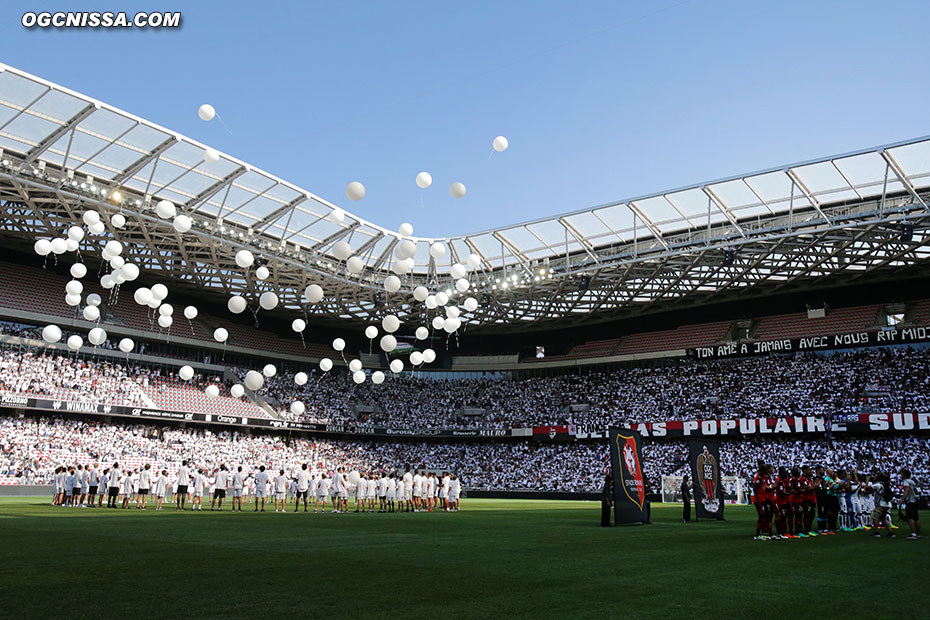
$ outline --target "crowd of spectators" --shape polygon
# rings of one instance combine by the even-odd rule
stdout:
[[[117,461],[136,468],[147,462],[173,473],[182,459],[190,459],[195,466],[212,470],[222,463],[249,471],[260,466],[293,471],[305,462],[315,469],[333,470],[340,465],[350,471],[391,471],[408,467],[453,471],[460,476],[466,489],[561,491],[598,491],[609,461],[605,442],[461,442],[379,441],[284,437],[271,433],[214,432],[208,429],[114,423],[59,417],[0,416],[0,481],[5,477],[19,483],[47,483],[57,465],[97,462],[106,467]],[[721,443],[721,474],[751,479],[757,458],[779,465],[825,464],[832,467],[867,472],[877,467],[891,472],[907,466],[923,489],[930,483],[930,437],[900,436],[881,439],[859,438],[734,440]],[[662,475],[681,475],[687,469],[687,447],[684,441],[646,441],[643,452],[644,469],[650,488],[659,491]]]

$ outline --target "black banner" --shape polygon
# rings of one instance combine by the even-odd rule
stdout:
[[[801,337],[767,341],[732,343],[702,347],[687,350],[687,356],[699,359],[718,359],[778,353],[825,350],[921,342],[930,341],[930,327],[908,327],[887,329],[876,331],[865,331],[841,334]]]
[[[640,434],[631,430],[612,426],[609,430],[611,466],[614,483],[614,515],[616,524],[641,523],[647,521],[646,500],[647,491],[643,472],[641,447],[642,441]]]
[[[692,474],[696,514],[697,518],[706,518],[723,519],[724,501],[719,464],[719,442],[690,440],[689,445],[689,461]]]

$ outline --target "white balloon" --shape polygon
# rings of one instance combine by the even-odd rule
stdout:
[[[387,334],[381,338],[380,342],[380,346],[382,350],[389,353],[395,349],[397,345],[397,340],[393,335]]]
[[[129,338],[124,338],[120,340],[118,347],[122,352],[127,353],[133,350],[134,346],[134,341]]]
[[[421,352],[417,351],[413,351],[410,355],[410,362],[412,366],[417,366],[423,363],[423,356]]]
[[[192,306],[187,306],[184,311],[184,315],[187,319],[191,320],[197,317],[198,311],[196,307]]]
[[[166,329],[170,327],[173,323],[173,317],[168,315],[160,315],[158,318],[158,323],[162,328]]]
[[[494,138],[492,143],[493,149],[498,152],[503,152],[507,150],[509,143],[506,137],[502,136],[498,136]]]
[[[245,387],[253,391],[261,389],[264,384],[264,378],[262,374],[254,370],[249,370],[244,380]]]
[[[458,318],[447,318],[444,323],[443,328],[446,332],[450,334],[456,331],[461,325],[461,320]]]
[[[448,295],[444,292],[440,292],[436,294],[436,301],[439,306],[445,306],[449,301]]]
[[[372,383],[379,385],[383,383],[385,379],[385,374],[381,371],[374,371],[371,377]]]
[[[297,415],[302,415],[305,410],[305,406],[303,402],[299,401],[295,401],[291,403],[290,410],[292,414]]]
[[[251,266],[254,262],[254,257],[252,253],[248,250],[242,249],[244,250],[239,250],[235,256],[235,261],[238,266],[242,268],[247,268]]]
[[[421,326],[416,329],[415,335],[418,340],[423,340],[427,339],[429,335],[429,330],[425,327]]]
[[[226,342],[228,338],[228,332],[225,328],[217,328],[214,332],[213,336],[216,341],[222,343]]]
[[[403,260],[411,258],[416,254],[417,246],[414,242],[408,239],[405,239],[396,246],[394,253],[398,259]]]
[[[352,372],[356,372],[362,369],[362,363],[359,359],[354,359],[349,362],[348,368]]]
[[[433,309],[437,308],[438,304],[437,299],[435,295],[428,295],[425,301],[425,304],[428,309]]]
[[[124,283],[126,279],[122,272],[120,268],[117,268],[112,271],[110,275],[114,283],[118,285]]]
[[[141,287],[134,292],[134,300],[137,304],[142,305],[147,305],[153,298],[152,293],[149,289],[145,287]]]
[[[400,373],[403,369],[403,361],[399,360],[394,360],[390,363],[389,367],[391,371],[395,374]]]
[[[279,301],[277,295],[273,292],[267,291],[262,293],[259,299],[259,304],[262,308],[266,310],[271,310],[278,306]]]
[[[79,226],[74,225],[69,228],[67,234],[68,238],[75,241],[81,241],[84,237],[84,230]]]
[[[332,360],[328,358],[322,358],[319,363],[319,366],[322,371],[327,372],[331,370],[333,366]]]
[[[262,372],[264,376],[270,378],[275,376],[277,371],[276,367],[272,364],[268,364],[264,366],[264,367]]]
[[[92,226],[100,222],[100,214],[95,210],[89,210],[84,212],[82,218],[83,222],[88,226]]]
[[[426,300],[429,295],[428,289],[423,286],[418,286],[413,290],[413,295],[416,301],[423,302]]]
[[[433,349],[429,348],[422,351],[424,362],[428,364],[434,362],[436,358],[436,353]]]
[[[193,377],[194,373],[194,369],[188,365],[184,365],[179,369],[178,373],[179,377],[183,380],[188,381]]]
[[[146,305],[151,309],[156,309],[160,306],[161,302],[153,297]]]
[[[95,293],[90,293],[86,298],[86,303],[91,306],[98,306],[101,304],[102,300],[99,294]]]
[[[188,232],[192,227],[193,221],[188,215],[184,214],[178,214],[173,220],[173,227],[175,231],[182,234]]]
[[[444,244],[440,242],[435,242],[429,246],[429,253],[434,259],[438,259],[443,257],[446,253],[446,248]]]
[[[66,290],[69,294],[76,295],[80,295],[83,291],[83,285],[80,281],[76,280],[70,280],[66,285]]]
[[[54,254],[58,255],[62,254],[67,251],[67,241],[63,238],[57,238],[52,240],[51,245],[51,249]]]
[[[308,375],[303,372],[299,372],[295,374],[294,380],[295,384],[301,386],[306,384],[308,380]]]
[[[328,214],[328,219],[333,223],[338,224],[342,224],[345,218],[345,214],[343,210],[339,208],[335,208]]]
[[[401,282],[399,278],[395,275],[390,275],[385,278],[384,285],[386,292],[391,293],[395,293],[399,290],[401,286]]]
[[[383,318],[382,323],[382,328],[385,332],[392,333],[397,331],[400,326],[400,322],[397,316],[392,314],[389,314]]]
[[[466,274],[466,270],[465,266],[459,263],[455,263],[450,269],[450,273],[453,279],[459,279],[463,278]]]
[[[357,256],[353,256],[348,259],[347,264],[347,271],[351,274],[358,274],[362,272],[364,268],[364,264],[361,258]]]
[[[113,256],[109,261],[111,268],[115,270],[120,269],[125,265],[125,259],[120,256]]]
[[[337,351],[343,351],[346,345],[345,341],[341,338],[335,338],[332,344],[332,348]]]
[[[270,270],[266,266],[262,265],[256,269],[256,278],[259,280],[266,280],[270,275]]]
[[[204,161],[211,164],[218,162],[220,158],[220,153],[215,149],[207,147],[204,152]]]
[[[348,184],[345,191],[348,198],[353,201],[358,201],[364,198],[366,193],[366,189],[362,183],[357,181],[353,181]]]
[[[216,113],[215,108],[211,105],[206,103],[201,105],[198,109],[198,115],[202,120],[206,121],[210,121],[214,118]]]
[[[422,189],[428,188],[432,183],[432,178],[431,174],[425,171],[419,172],[416,177],[416,185]]]
[[[412,257],[407,259],[399,260],[395,260],[392,265],[391,269],[396,275],[401,276],[405,275],[411,271],[413,267],[413,261]]]
[[[101,344],[106,341],[107,337],[107,333],[101,328],[97,327],[91,329],[88,334],[88,339],[90,343],[96,346]]]
[[[466,279],[463,278],[456,281],[455,286],[456,290],[461,293],[466,292],[470,287],[470,282]]]
[[[447,317],[452,318],[458,318],[460,315],[460,311],[458,307],[453,305],[446,307],[446,313]]]
[[[100,235],[104,233],[105,227],[103,222],[99,221],[94,224],[88,225],[88,229],[91,233],[95,235]]]
[[[299,333],[303,332],[306,328],[306,323],[303,319],[297,318],[292,321],[291,327],[293,331]]]
[[[97,321],[100,317],[100,311],[98,307],[89,305],[83,308],[82,314],[83,318],[88,321],[92,322]]]
[[[374,339],[378,334],[378,329],[374,325],[366,327],[365,332],[365,336],[369,339]]]
[[[151,287],[152,297],[157,300],[160,301],[164,300],[168,294],[168,289],[164,284],[158,283]]]
[[[116,283],[110,274],[106,274],[100,278],[100,282],[101,286],[105,289],[113,289]]]
[[[168,200],[161,200],[156,204],[155,211],[158,216],[163,219],[173,219],[177,214],[177,209],[174,203]]]
[[[73,307],[79,305],[81,301],[81,295],[66,294],[65,298],[66,304]]]
[[[466,193],[466,188],[464,184],[460,182],[455,182],[450,185],[450,195],[454,198],[458,199],[464,197]]]
[[[79,242],[69,238],[66,241],[66,251],[71,252],[76,251],[79,247]]]
[[[111,216],[110,221],[114,228],[120,229],[124,227],[126,223],[126,217],[120,213],[117,213]]]
[[[219,397],[220,392],[218,385],[211,384],[206,387],[205,392],[206,397],[212,399]]]
[[[230,392],[231,396],[235,398],[239,398],[243,396],[245,392],[245,388],[240,384],[237,383],[230,387]]]
[[[167,303],[164,303],[159,306],[158,310],[160,315],[165,316],[169,316],[173,315],[174,309],[172,305]]]
[[[405,236],[412,236],[414,232],[414,228],[413,228],[412,224],[404,222],[399,227],[399,231],[400,235]]]
[[[48,325],[43,328],[42,333],[42,337],[44,341],[50,344],[58,342],[62,337],[62,332],[60,328],[56,325]]]
[[[478,301],[473,297],[469,297],[465,299],[464,304],[463,304],[466,310],[470,312],[474,312],[478,307]]]
[[[353,380],[356,384],[360,384],[364,382],[366,378],[365,373],[361,370],[355,371],[352,376]]]
[[[78,335],[71,335],[67,340],[67,345],[70,350],[75,351],[79,349],[83,346],[83,339]]]
[[[38,255],[43,256],[47,256],[52,250],[51,242],[47,239],[40,239],[35,242],[34,246],[34,250]]]
[[[432,325],[434,329],[439,330],[443,329],[445,322],[445,318],[441,316],[437,316],[432,319]]]
[[[245,311],[247,307],[247,302],[245,298],[239,295],[234,295],[228,300],[227,305],[229,311],[235,314],[239,314]]]
[[[140,273],[139,267],[133,263],[125,263],[121,270],[123,275],[127,281],[133,281],[137,279]]]
[[[304,296],[307,302],[313,304],[315,304],[322,300],[323,294],[323,289],[319,285],[315,284],[311,284],[304,290]]]

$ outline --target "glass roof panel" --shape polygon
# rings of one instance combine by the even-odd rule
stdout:
[[[793,183],[788,174],[783,171],[777,171],[773,172],[746,178],[747,184],[757,193],[762,200],[769,204],[780,201],[790,201]],[[802,194],[796,187],[794,191],[795,197]]]
[[[631,201],[631,204],[639,209],[639,210],[648,221],[655,222],[668,222],[682,219],[682,217],[667,200],[663,200],[647,199]],[[644,207],[648,200],[648,209]]]
[[[555,248],[564,248],[565,239],[567,231],[557,220],[547,220],[526,226],[549,245]]]
[[[793,169],[796,175],[812,194],[816,197],[820,194],[829,193],[834,190],[841,189],[847,189],[849,186],[842,176],[830,162],[821,162],[807,165]]]
[[[132,129],[120,139],[120,142],[132,147],[148,152],[152,151],[159,145],[169,138],[169,134],[148,126],[140,124]]]
[[[876,195],[881,193],[885,178],[886,162],[878,153],[872,152],[836,160],[836,165],[846,177],[859,191],[863,195]],[[894,174],[889,172],[889,180],[895,180]]]
[[[708,207],[708,197],[699,188],[695,188],[669,194],[665,197],[683,214],[689,217],[693,220],[696,216],[706,218]]]
[[[0,72],[0,100],[12,103],[14,105],[20,107],[26,106],[34,100],[41,94],[50,89],[42,84],[26,78],[9,71]]]
[[[120,135],[137,124],[136,122],[131,119],[107,109],[102,108],[96,110],[92,113],[79,124],[82,131],[88,131],[110,140],[114,140]]]
[[[4,133],[21,140],[25,142],[40,142],[47,136],[58,129],[61,125],[51,121],[35,116],[27,114],[23,114],[13,120],[3,129]]]
[[[59,121],[63,124],[70,120],[81,110],[88,105],[88,103],[76,97],[58,90],[50,90],[42,98],[30,107],[30,112],[44,116]]]
[[[568,216],[564,218],[570,225],[584,237],[599,237],[603,238],[606,234],[611,239],[601,239],[599,243],[612,243],[617,240],[608,227],[590,212],[585,212]]]
[[[755,196],[750,187],[741,179],[721,183],[707,186],[711,192],[725,204],[721,205],[733,211],[736,211],[751,205],[758,205],[760,200]]]
[[[907,178],[916,177],[913,182],[914,186],[923,187],[930,185],[930,176],[926,176],[930,169],[930,141],[916,143],[888,149],[888,152],[898,164]]]

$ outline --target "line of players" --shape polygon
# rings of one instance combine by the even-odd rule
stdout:
[[[147,510],[147,499],[150,494],[155,498],[155,510],[161,510],[169,490],[174,490],[176,510],[184,510],[189,501],[193,510],[203,510],[203,496],[211,498],[210,510],[221,510],[228,494],[233,510],[242,511],[243,497],[254,496],[254,511],[264,511],[266,503],[273,500],[276,512],[284,512],[288,501],[294,501],[294,512],[298,511],[301,499],[307,513],[312,502],[315,512],[325,512],[328,502],[332,501],[332,513],[348,512],[348,498],[351,491],[355,501],[355,512],[428,512],[438,509],[453,512],[460,508],[461,484],[456,475],[443,472],[441,478],[432,472],[407,468],[403,475],[392,473],[360,473],[355,484],[351,484],[342,467],[333,472],[312,472],[305,462],[296,475],[288,476],[282,468],[275,476],[263,466],[248,475],[240,465],[233,473],[223,463],[208,480],[208,470],[201,468],[193,471],[184,460],[178,470],[174,485],[169,482],[167,470],[153,471],[149,463],[137,470],[121,469],[118,462],[101,472],[98,465],[59,467],[53,477],[53,505],[79,507],[103,507],[103,498],[107,497],[107,507],[128,509],[132,503],[136,509]]]
[[[752,484],[753,501],[758,513],[755,540],[768,540],[806,538],[822,535],[833,535],[838,531],[871,531],[873,536],[881,536],[880,530],[884,528],[889,536],[894,537],[891,508],[896,504],[900,506],[911,531],[910,540],[920,539],[920,525],[917,507],[916,485],[909,470],[901,469],[902,482],[899,497],[895,498],[890,477],[883,471],[861,476],[856,472],[835,471],[824,466],[795,468],[778,467],[777,473],[774,467],[759,460]],[[775,527],[774,535],[772,530],[773,520]]]

